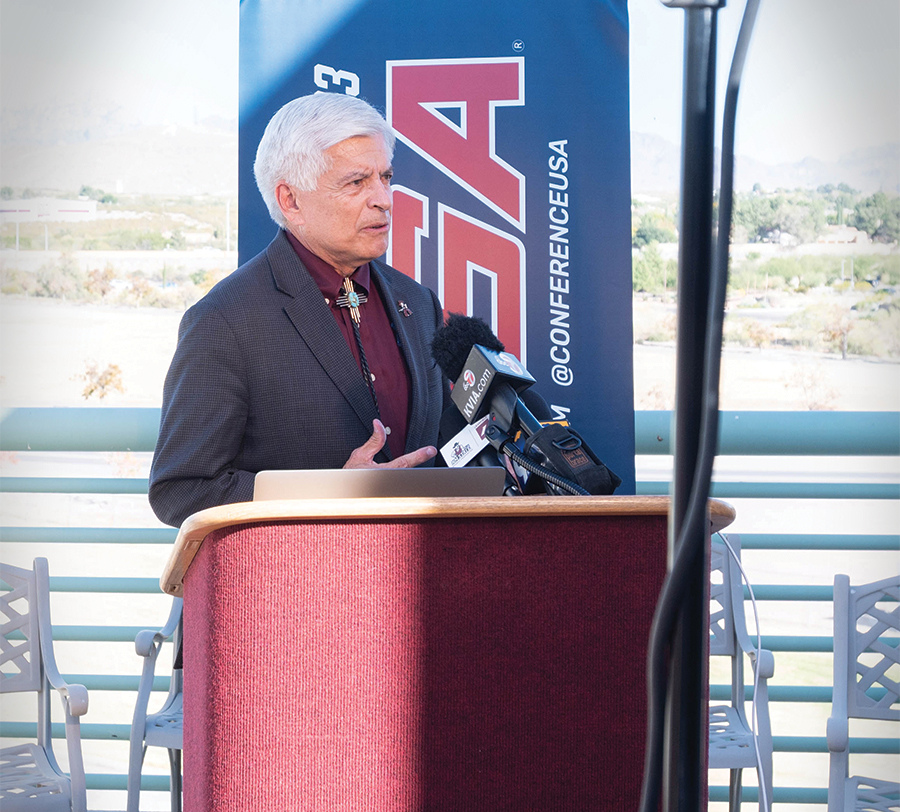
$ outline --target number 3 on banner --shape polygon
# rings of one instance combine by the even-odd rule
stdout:
[[[332,67],[320,64],[316,64],[314,68],[314,82],[316,86],[324,90],[329,90],[329,84],[340,86],[346,81],[348,84],[344,91],[346,95],[358,96],[359,92],[359,75],[345,70],[336,71]]]

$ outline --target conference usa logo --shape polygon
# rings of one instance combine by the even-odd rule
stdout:
[[[432,200],[426,192],[397,184],[393,186],[392,232],[387,262],[419,282],[422,276],[422,241],[437,240],[438,271],[437,294],[445,311],[473,315],[475,286],[490,291],[489,307],[479,304],[479,312],[490,312],[489,324],[496,335],[526,365],[526,251],[520,236],[525,234],[525,176],[504,159],[495,142],[496,121],[506,107],[524,105],[524,57],[503,58],[398,60],[386,62],[386,117],[398,139],[468,193],[464,198],[472,202],[463,211],[437,199],[435,225],[431,223]],[[485,206],[500,221],[501,227],[485,221]]]
[[[489,326],[506,346],[526,367],[526,249],[518,234],[525,235],[525,176],[502,157],[495,144],[496,120],[505,107],[524,105],[524,57],[403,60],[386,61],[386,118],[400,140],[466,192],[473,205],[464,212],[437,199],[435,229],[431,222],[431,198],[424,191],[393,184],[392,227],[387,262],[417,281],[422,282],[422,240],[437,239],[438,270],[437,293],[445,313],[474,314],[475,286],[491,291],[488,306],[479,303],[480,312],[490,312]],[[320,90],[360,94],[360,75],[323,64],[314,65],[314,83]],[[484,221],[484,206],[503,221],[502,228]]]

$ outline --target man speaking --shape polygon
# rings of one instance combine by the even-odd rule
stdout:
[[[175,526],[199,509],[252,499],[255,472],[267,469],[409,467],[433,463],[442,409],[449,404],[448,386],[430,353],[431,336],[442,323],[441,305],[433,292],[376,259],[388,248],[391,219],[391,184],[394,135],[382,116],[365,101],[345,95],[319,93],[289,101],[270,121],[258,147],[254,168],[257,185],[280,232],[266,249],[231,274],[184,314],[179,331],[178,345],[165,382],[160,430],[150,476],[149,502],[160,520]]]

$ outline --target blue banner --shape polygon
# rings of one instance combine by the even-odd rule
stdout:
[[[388,3],[369,0],[242,0],[240,36],[240,260],[245,261],[267,246],[275,231],[251,173],[256,148],[269,119],[287,100],[316,91],[356,94],[383,112],[396,133],[392,239],[386,261],[436,291],[446,311],[482,317],[537,381],[535,387],[560,417],[567,417],[603,461],[623,479],[619,494],[635,493],[632,360],[630,168],[628,86],[628,26],[625,0],[577,0],[564,4],[542,0],[527,3],[468,1],[444,5],[398,0]]]

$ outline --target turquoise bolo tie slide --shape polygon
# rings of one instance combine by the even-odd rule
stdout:
[[[360,315],[359,306],[367,301],[367,296],[365,293],[359,294],[354,290],[353,283],[348,277],[343,283],[344,291],[341,295],[336,298],[336,304],[341,307],[350,307],[351,317],[355,323],[360,324]]]

